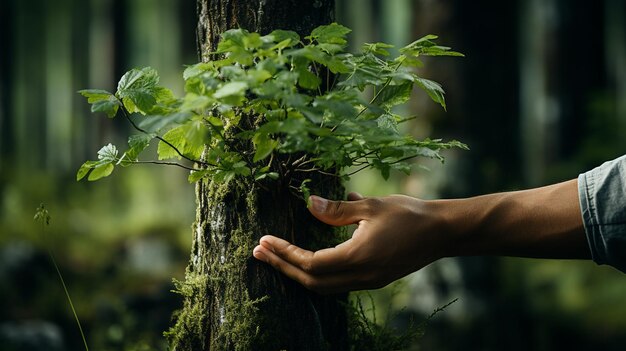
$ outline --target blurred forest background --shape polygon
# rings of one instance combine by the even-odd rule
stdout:
[[[62,289],[46,251],[46,242],[55,252],[92,350],[166,350],[162,332],[168,328],[171,313],[181,302],[172,292],[171,277],[182,278],[188,258],[195,207],[193,191],[184,171],[155,166],[129,167],[98,183],[75,182],[76,169],[107,142],[123,144],[127,126],[122,119],[112,121],[90,113],[88,104],[75,91],[85,88],[115,90],[117,79],[131,67],[152,66],[159,71],[163,84],[181,94],[183,65],[197,62],[195,42],[195,0],[1,0],[0,5],[0,350],[81,350],[82,341]],[[442,83],[447,92],[448,112],[442,111],[419,91],[404,112],[418,116],[405,127],[418,136],[453,138],[468,143],[472,151],[448,152],[446,164],[426,163],[431,171],[417,171],[408,177],[396,173],[387,184],[377,175],[359,174],[348,187],[370,196],[397,192],[424,198],[459,197],[531,187],[566,180],[626,152],[626,2],[622,0],[584,1],[558,0],[386,0],[337,0],[337,21],[353,29],[353,43],[384,41],[401,46],[428,33],[439,34],[440,42],[466,54],[464,59],[444,58],[428,60],[421,74]],[[379,321],[401,330],[454,298],[460,299],[432,320],[417,348],[428,350],[622,350],[626,342],[626,277],[615,270],[588,262],[475,257],[442,260],[387,288],[372,293]],[[32,218],[39,203],[44,201],[53,218],[44,234]]]

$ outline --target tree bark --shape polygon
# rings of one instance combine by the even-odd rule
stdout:
[[[268,234],[281,236],[306,248],[314,249],[330,245],[336,236],[336,230],[316,220],[307,210],[303,199],[292,194],[282,181],[268,182],[262,187],[250,179],[238,178],[224,185],[202,180],[196,186],[197,210],[191,257],[185,281],[177,283],[177,289],[184,297],[184,307],[176,317],[176,324],[168,333],[173,350],[338,350],[347,349],[346,295],[322,296],[312,293],[252,257],[251,252],[261,236]],[[210,60],[221,33],[229,29],[239,27],[264,34],[276,29],[294,30],[303,36],[319,25],[333,22],[335,0],[198,0],[198,49],[202,61]],[[344,197],[344,188],[338,178],[314,174],[309,185],[313,193],[333,198]],[[239,145],[240,151],[248,151],[249,145]],[[246,124],[253,128],[253,120],[248,120]]]

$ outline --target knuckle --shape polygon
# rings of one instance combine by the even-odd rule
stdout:
[[[307,260],[303,262],[301,266],[302,270],[308,273],[312,273],[315,272],[316,266],[316,264],[311,260]]]
[[[379,198],[367,198],[364,202],[364,210],[365,210],[367,214],[372,214],[376,212],[382,205],[383,201]]]
[[[304,287],[310,290],[317,291],[317,290],[319,287],[319,281],[315,278],[311,276],[307,276],[303,278],[301,282]]]
[[[333,214],[337,217],[343,217],[345,213],[345,205],[343,201],[335,201],[331,203],[332,205],[331,210]]]

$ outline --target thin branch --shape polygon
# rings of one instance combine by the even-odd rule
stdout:
[[[195,163],[198,163],[203,165],[207,165],[216,166],[206,162],[198,160],[193,159],[186,156],[177,148],[172,144],[163,138],[158,135],[155,135],[155,138],[159,140],[175,150],[176,153],[183,158]],[[129,113],[124,106],[122,101],[118,97],[117,99],[121,106],[121,110],[124,116],[135,129],[145,134],[150,135],[152,134],[141,128],[131,119]]]
[[[368,163],[364,166],[354,171],[347,174],[345,175],[349,177],[367,168],[372,167],[372,165]]]
[[[301,172],[305,173],[310,172],[316,172],[321,174],[335,177],[339,177],[340,176],[336,174],[323,171],[321,169],[317,168],[314,167],[314,168],[307,169],[297,168],[293,171],[296,172]]]
[[[198,171],[199,169],[192,168],[179,163],[174,162],[156,161],[143,161],[137,160],[135,161],[130,161],[131,163],[138,164],[151,164],[164,165],[175,166],[192,171]]]

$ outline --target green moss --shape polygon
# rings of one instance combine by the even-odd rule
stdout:
[[[251,350],[260,332],[260,318],[257,305],[268,297],[252,299],[249,295],[246,283],[246,271],[255,243],[252,228],[257,228],[256,219],[257,196],[252,184],[238,180],[223,184],[203,182],[197,186],[198,210],[193,232],[196,237],[193,244],[191,261],[184,282],[175,282],[177,292],[184,297],[184,306],[176,315],[176,323],[166,334],[173,349],[178,351],[215,350]],[[228,228],[227,233],[218,233],[228,237],[223,239],[227,243],[223,252],[219,252],[212,246],[211,230],[219,232],[224,225],[225,215],[223,205],[226,201],[230,205],[237,204],[236,211],[236,228]]]
[[[187,269],[185,281],[174,280],[175,290],[172,291],[183,296],[184,300],[184,307],[174,315],[176,322],[164,335],[172,346],[172,350],[188,351],[195,350],[204,350],[206,342],[204,331],[206,329],[209,317],[207,313],[207,299],[198,297],[210,295],[207,289],[208,276],[192,272]]]

